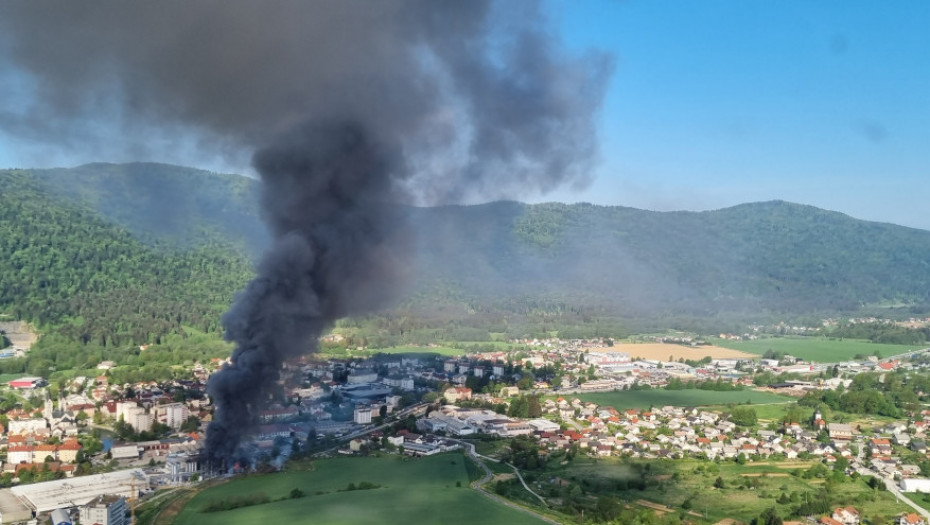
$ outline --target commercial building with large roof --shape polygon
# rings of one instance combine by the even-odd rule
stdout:
[[[148,479],[140,469],[133,469],[101,474],[76,477],[65,479],[17,486],[9,489],[18,499],[31,509],[38,513],[51,511],[57,508],[66,508],[84,505],[99,496],[108,494],[122,496],[128,499],[136,498],[140,492],[148,489]]]

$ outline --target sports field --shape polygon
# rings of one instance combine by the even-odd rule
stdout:
[[[677,390],[651,389],[653,390],[631,390],[614,392],[592,393],[572,395],[586,402],[592,402],[602,405],[612,406],[618,410],[633,408],[647,408],[651,406],[660,407],[668,405],[675,406],[694,406],[723,405],[731,403],[785,403],[794,402],[792,398],[769,393],[751,390],[733,391],[714,391],[693,389]]]
[[[294,471],[240,478],[206,490],[195,497],[177,517],[172,525],[251,525],[264,523],[296,525],[305,524],[380,524],[441,523],[445,525],[473,525],[477,523],[539,524],[543,522],[529,515],[493,501],[470,488],[464,457],[460,454],[444,454],[420,459],[402,458],[394,456],[378,458],[337,458],[315,461],[313,471]],[[239,497],[264,492],[271,499],[270,503],[217,512],[200,512],[204,507],[214,501]],[[363,481],[381,486],[375,489],[344,491],[351,482],[357,486]],[[291,499],[287,496],[296,488],[307,494],[303,498]]]
[[[757,355],[761,355],[770,350],[777,353],[784,354],[815,362],[826,363],[850,360],[857,355],[871,356],[877,354],[884,357],[888,357],[916,350],[923,347],[872,343],[867,341],[859,340],[844,340],[815,337],[795,336],[797,337],[777,337],[747,341],[714,341],[717,345]]]

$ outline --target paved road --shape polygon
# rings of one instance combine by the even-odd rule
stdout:
[[[859,441],[859,450],[855,460],[858,465],[856,470],[861,475],[869,475],[883,480],[888,491],[895,495],[898,500],[908,505],[925,518],[930,520],[930,513],[925,509],[914,502],[901,492],[898,486],[893,480],[889,480],[879,473],[874,471],[866,466],[867,464],[863,462],[864,456],[865,442]]]
[[[473,444],[466,442],[453,440],[463,445],[466,451],[472,458],[485,472],[485,476],[480,480],[474,482],[470,485],[486,497],[513,509],[533,516],[547,523],[555,525],[561,525],[561,523],[524,507],[518,505],[495,494],[493,494],[484,489],[484,485],[493,478],[493,474],[490,470],[480,459],[484,459],[496,462],[500,461],[481,455],[477,453]],[[510,465],[514,469],[521,481],[527,489],[538,498],[543,499],[528,488],[514,466]]]
[[[418,416],[423,415],[428,407],[428,403],[420,403],[403,409],[396,414],[392,414],[390,418],[386,418],[386,422],[378,426],[358,430],[336,439],[337,445],[328,449],[317,452],[312,455],[316,457],[324,456],[332,453],[343,445],[342,444],[361,436],[369,434],[376,431],[382,430],[392,425],[397,421],[407,416],[412,413]]]

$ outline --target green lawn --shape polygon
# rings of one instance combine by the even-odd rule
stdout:
[[[659,407],[668,405],[677,406],[700,406],[750,402],[754,404],[763,403],[787,403],[794,400],[789,397],[751,390],[733,391],[713,391],[693,389],[677,390],[651,389],[653,390],[632,390],[612,392],[579,394],[568,396],[572,398],[576,397],[586,402],[592,402],[602,405],[612,406],[617,409]]]
[[[843,340],[814,337],[795,336],[760,339],[751,341],[740,341],[712,340],[713,344],[723,347],[760,355],[769,350],[816,362],[837,362],[851,359],[857,355],[874,355],[877,351],[879,355],[887,357],[923,348],[919,346],[909,346],[873,343],[861,340]]]
[[[473,525],[478,515],[481,523],[535,524],[543,522],[531,516],[492,501],[470,488],[466,459],[460,454],[448,454],[419,459],[393,457],[371,458],[339,458],[317,461],[312,471],[294,471],[245,477],[206,490],[194,498],[174,521],[173,525],[252,525],[257,523],[298,524],[377,524],[442,523],[446,525]],[[199,510],[212,501],[263,492],[273,500],[286,497],[295,487],[307,494],[301,499],[285,499],[266,504],[226,511],[204,513]],[[349,483],[358,484],[365,481],[378,484],[380,488],[368,490],[343,491]]]

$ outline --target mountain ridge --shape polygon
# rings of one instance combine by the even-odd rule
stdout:
[[[859,220],[842,213],[779,199],[704,211],[653,211],[621,206],[503,201],[481,204],[404,208],[417,248],[411,260],[411,283],[395,310],[428,316],[440,311],[450,318],[484,313],[490,317],[541,310],[590,312],[619,317],[688,315],[712,317],[728,312],[855,312],[870,304],[889,302],[909,304],[921,312],[930,301],[930,231],[891,224]],[[256,260],[268,238],[258,208],[260,181],[246,177],[153,163],[112,164],[96,163],[69,169],[0,171],[0,182],[15,173],[36,183],[51,202],[86,209],[150,246],[185,250],[206,244],[225,246]]]

